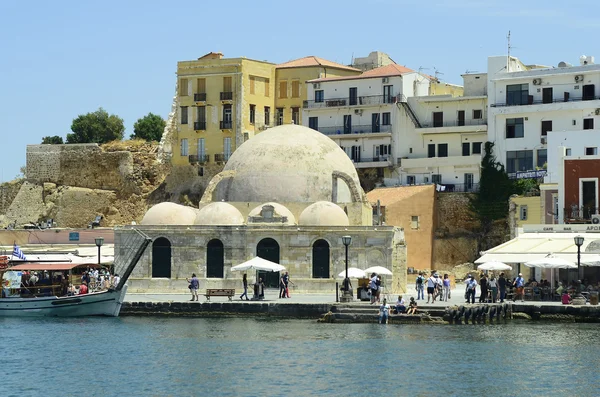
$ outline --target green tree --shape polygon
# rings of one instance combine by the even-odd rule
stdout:
[[[44,136],[41,143],[44,144],[63,144],[63,138],[59,136],[46,136],[45,138]]]
[[[131,135],[131,139],[143,139],[147,141],[160,141],[166,124],[165,120],[161,117],[150,112],[149,114],[137,120],[134,125],[134,134]]]
[[[109,115],[103,108],[99,108],[97,111],[83,115],[79,115],[73,122],[71,128],[73,133],[67,134],[67,143],[99,143],[99,144],[122,139],[124,134],[125,128],[123,123],[123,119],[115,115]]]

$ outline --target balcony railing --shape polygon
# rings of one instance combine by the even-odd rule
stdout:
[[[434,125],[433,121],[429,122],[422,122],[420,128],[430,128],[447,127],[468,126],[487,125],[487,119],[474,119],[470,120],[466,120],[462,121],[456,120],[443,122],[441,125]]]
[[[479,183],[469,183],[465,184],[436,184],[436,190],[439,192],[457,192],[474,193],[479,191]]]
[[[195,93],[194,96],[194,101],[197,102],[202,102],[206,101],[206,93]]]
[[[188,156],[190,164],[196,164],[196,163],[200,164],[204,164],[209,162],[209,157],[211,157],[207,154],[202,154],[198,155],[190,155]]]
[[[221,121],[220,124],[220,129],[223,130],[228,129],[232,129],[232,121]]]
[[[206,130],[206,122],[201,122],[197,121],[195,122],[194,123],[194,129],[195,131]]]
[[[318,131],[326,135],[346,135],[368,133],[391,133],[392,125],[382,125],[374,129],[372,125],[354,125],[345,130],[343,126],[318,127]]]
[[[504,102],[502,103],[491,104],[491,107],[501,107],[522,106],[544,104],[556,103],[575,102],[584,101],[599,100],[600,96],[578,97],[572,97],[569,92],[565,92],[564,98],[553,98],[552,101],[541,99],[536,99],[530,98],[526,103],[508,104]]]
[[[214,157],[215,162],[224,162],[228,161],[231,155],[230,153],[217,153],[219,154],[215,154]]]
[[[331,107],[354,106],[375,105],[389,103],[395,103],[397,100],[396,96],[388,95],[375,95],[371,96],[363,96],[353,97],[337,98],[323,99],[322,101],[306,100],[303,103],[303,108],[322,108]]]
[[[383,156],[379,156],[370,158],[364,157],[362,157],[358,159],[350,159],[355,163],[360,163],[381,162],[387,162],[391,161],[391,157],[390,155],[387,155]]]
[[[598,218],[594,215],[598,215],[600,212],[599,208],[587,206],[581,207],[574,205],[568,208],[564,208],[564,223],[593,223],[593,219]]]
[[[220,92],[220,100],[232,100],[233,93],[231,92]]]

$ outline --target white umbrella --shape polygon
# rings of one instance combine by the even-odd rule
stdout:
[[[246,271],[251,269],[259,271],[273,272],[277,272],[284,271],[285,267],[279,264],[267,260],[259,257],[256,257],[252,259],[241,264],[235,266],[231,268],[231,271]]]
[[[348,270],[348,277],[351,278],[364,278],[366,274],[365,275],[365,270],[360,269],[353,267],[349,267]],[[345,278],[346,274],[345,270],[338,274],[338,277],[343,278]]]
[[[380,266],[375,266],[365,269],[365,272],[368,273],[375,273],[379,275],[392,275],[393,273],[388,269],[384,267]]]
[[[573,262],[563,259],[555,257],[549,254],[547,257],[526,262],[524,264],[529,267],[533,267],[549,269],[554,269],[561,268],[566,269],[577,268],[577,265]]]
[[[599,266],[600,264],[600,255],[591,255],[587,254],[590,256],[581,257],[581,265],[586,266]]]
[[[502,262],[494,261],[490,262],[487,262],[480,265],[476,268],[479,270],[489,271],[494,270],[511,270],[512,268],[511,266],[506,264]]]

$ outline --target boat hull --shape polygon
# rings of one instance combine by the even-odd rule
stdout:
[[[120,290],[111,290],[88,294],[64,297],[56,297],[56,296],[32,298],[4,298],[0,299],[0,317],[71,317],[94,316],[103,316],[118,317],[126,293],[127,287],[126,285]]]

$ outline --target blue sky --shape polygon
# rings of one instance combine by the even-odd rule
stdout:
[[[559,1],[471,0],[420,1],[412,0],[368,0],[239,1],[194,1],[184,2],[126,0],[82,1],[0,0],[0,129],[4,143],[0,174],[1,181],[13,180],[25,162],[26,145],[40,143],[43,136],[54,135],[65,137],[75,116],[102,108],[124,118],[127,138],[133,131],[133,123],[149,111],[167,117],[173,96],[177,61],[194,59],[210,51],[222,51],[228,58],[241,56],[278,63],[309,55],[315,55],[342,63],[349,63],[353,56],[365,56],[372,50],[387,52],[397,63],[432,74],[438,69],[442,80],[460,84],[465,70],[485,72],[487,56],[506,54],[506,34],[511,31],[513,54],[526,63],[556,65],[560,60],[576,64],[581,54],[595,55],[600,63],[597,41],[600,2],[592,0]]]

